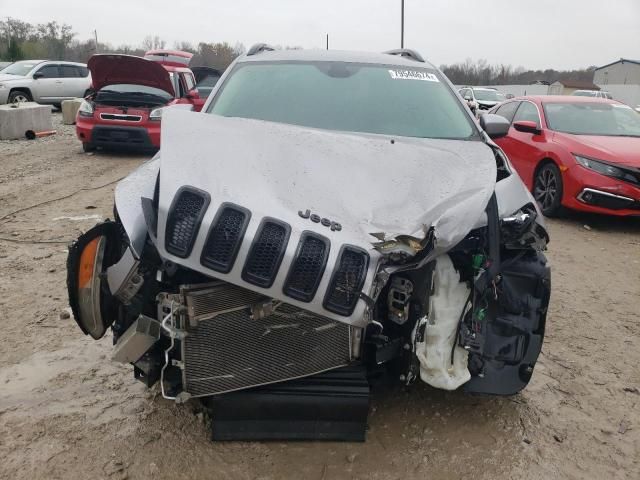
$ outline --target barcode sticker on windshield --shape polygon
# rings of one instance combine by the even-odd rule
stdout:
[[[392,79],[397,80],[397,79],[412,80],[428,81],[433,82],[440,82],[435,74],[421,71],[407,70],[392,70],[388,70],[388,71]]]

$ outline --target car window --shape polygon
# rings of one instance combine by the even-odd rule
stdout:
[[[487,89],[473,89],[474,95],[477,100],[484,101],[500,101],[497,90]]]
[[[192,75],[188,73],[184,73],[184,77],[186,84],[187,91],[190,91],[194,89],[196,85],[195,81]]]
[[[537,108],[535,105],[526,101],[521,103],[514,117],[513,116],[513,121],[528,121],[535,122],[538,127],[540,127],[540,120]]]
[[[80,73],[80,77],[84,78],[88,76],[89,74],[89,69],[83,66],[77,66],[78,69]]]
[[[553,130],[578,135],[623,136],[640,136],[640,117],[632,108],[622,104],[612,103],[575,103],[555,102],[543,104],[548,127]]]
[[[24,76],[28,74],[37,64],[37,62],[24,61],[20,61],[12,64],[6,67],[2,70],[2,74],[6,74],[20,76]]]
[[[42,78],[60,78],[59,69],[58,70],[58,65],[45,65],[36,72],[42,74]]]
[[[257,119],[331,130],[372,133],[424,138],[439,138],[460,139],[479,138],[478,131],[466,111],[466,106],[460,102],[437,72],[428,68],[326,61],[316,62],[254,62],[238,64],[222,86],[208,111],[223,116]]]
[[[506,103],[498,108],[495,113],[504,117],[510,122],[513,120],[515,114],[520,102],[515,101]]]
[[[60,76],[64,78],[79,78],[80,76],[80,72],[76,66],[70,65],[61,65],[58,67],[60,72]]]

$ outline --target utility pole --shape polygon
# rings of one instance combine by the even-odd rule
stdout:
[[[401,48],[404,48],[404,19],[405,15],[404,14],[404,0],[401,0]]]
[[[326,34],[326,50],[330,49],[329,48],[329,34]]]
[[[98,29],[94,30],[95,44],[95,52],[96,54],[99,53],[98,45],[98,41],[97,30]]]

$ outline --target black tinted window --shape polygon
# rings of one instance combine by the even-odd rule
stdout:
[[[527,102],[522,102],[515,115],[513,119],[515,121],[530,121],[535,122],[538,127],[540,126],[540,121],[538,111],[535,105],[531,103]]]
[[[70,65],[60,65],[59,68],[60,73],[61,77],[68,78],[76,78],[81,76],[78,68],[74,66]]]
[[[510,102],[503,105],[497,109],[495,113],[504,117],[510,122],[512,121],[518,106],[520,102]]]
[[[38,70],[36,73],[41,74],[41,78],[60,78],[58,67],[57,65],[46,65]]]

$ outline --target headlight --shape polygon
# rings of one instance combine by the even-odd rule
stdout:
[[[78,115],[85,117],[92,117],[94,112],[94,110],[92,104],[85,100],[84,99],[78,110]]]
[[[162,117],[163,109],[165,108],[157,108],[153,110],[152,110],[148,118],[152,121],[160,121]]]
[[[574,156],[577,162],[584,167],[597,172],[603,175],[625,181],[636,184],[640,183],[640,179],[638,178],[632,173],[622,168],[617,167],[604,162],[574,154]]]

